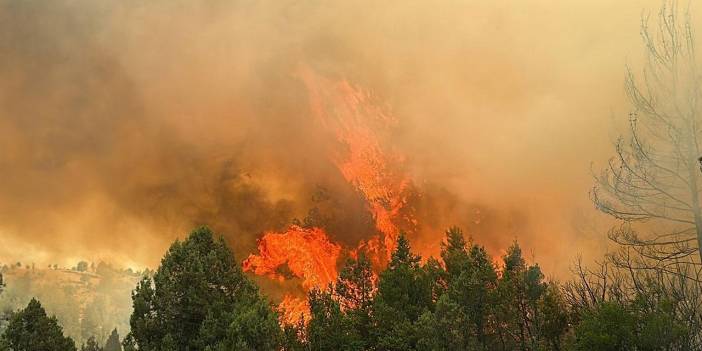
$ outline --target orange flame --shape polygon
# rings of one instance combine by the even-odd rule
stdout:
[[[322,288],[327,286],[337,278],[337,263],[341,250],[339,245],[331,242],[322,228],[305,228],[292,224],[285,233],[266,233],[258,242],[258,255],[251,254],[243,263],[243,271],[250,271],[257,275],[265,275],[282,281],[288,278],[296,277],[302,279],[302,287],[307,291],[316,288]],[[305,299],[286,294],[279,306],[282,322],[290,324],[297,323],[302,316],[305,321],[309,320],[309,308]]]
[[[306,299],[294,297],[290,294],[286,294],[278,307],[278,310],[281,315],[282,322],[291,325],[298,323],[302,319],[306,323],[310,318],[310,308]]]
[[[319,228],[304,228],[293,224],[285,233],[267,233],[259,241],[258,245],[259,255],[251,254],[243,263],[243,270],[252,272],[257,275],[266,275],[281,280],[288,278],[288,274],[302,279],[302,286],[307,290],[325,287],[336,279],[337,273],[337,263],[341,250],[339,245],[331,242],[324,231]]]
[[[350,256],[356,257],[359,251],[366,252],[376,268],[380,268],[388,262],[400,232],[400,224],[413,229],[417,222],[407,208],[408,199],[412,191],[410,178],[402,173],[403,158],[396,152],[383,144],[384,136],[397,121],[373,102],[370,94],[342,80],[335,82],[320,76],[308,69],[302,67],[297,74],[308,89],[310,106],[314,116],[323,128],[335,136],[338,146],[330,157],[342,175],[366,200],[368,209],[374,218],[377,233],[369,233],[369,239],[361,242],[357,248],[349,251]],[[285,233],[266,233],[259,241],[257,255],[250,255],[243,263],[244,270],[282,280],[293,277],[302,278],[302,287],[307,291],[316,288],[325,288],[337,278],[337,261],[341,252],[341,246],[330,241],[325,231],[320,228],[305,228],[293,225]],[[279,306],[283,323],[297,323],[301,315],[307,321],[309,317],[309,307],[305,299],[286,295]]]
[[[368,249],[371,254],[383,250],[377,246],[383,244],[387,260],[394,247],[400,231],[398,223],[404,220],[415,226],[415,218],[403,218],[403,211],[407,204],[411,189],[411,181],[405,174],[401,173],[403,160],[402,156],[382,144],[382,134],[396,124],[397,120],[373,103],[370,94],[352,85],[344,80],[333,82],[318,75],[308,69],[302,68],[299,73],[309,92],[310,105],[314,115],[323,127],[334,134],[341,147],[333,156],[336,165],[346,180],[358,190],[365,198],[378,230],[383,235],[382,240],[373,238],[359,246]]]

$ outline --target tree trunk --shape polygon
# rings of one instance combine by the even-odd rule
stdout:
[[[692,204],[692,208],[694,219],[697,239],[698,247],[698,251],[701,264],[702,262],[702,212],[700,209],[699,192],[699,188],[697,183],[698,175],[699,177],[698,171],[702,171],[702,169],[698,169],[695,165],[697,164],[697,156],[695,156],[691,167],[689,167],[689,178]]]

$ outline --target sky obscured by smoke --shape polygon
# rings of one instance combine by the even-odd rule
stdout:
[[[408,173],[424,193],[420,216],[428,226],[416,243],[435,251],[442,233],[435,230],[456,223],[496,255],[516,238],[550,273],[563,273],[578,253],[595,257],[605,250],[606,221],[589,202],[590,164],[604,162],[612,151],[611,142],[628,111],[623,90],[624,65],[638,66],[642,50],[638,34],[642,12],[658,10],[659,1],[495,1],[382,1],[329,2],[315,1],[108,1],[66,0],[49,2],[32,0],[0,3],[0,262],[17,260],[68,264],[81,258],[110,260],[127,265],[155,266],[170,242],[198,224],[208,224],[227,237],[240,259],[253,250],[261,231],[281,229],[316,206],[334,209],[334,239],[353,246],[372,225],[360,196],[344,182],[328,156],[331,137],[311,119],[305,88],[293,73],[302,64],[328,77],[347,80],[371,92],[400,122],[390,142],[405,154]]]

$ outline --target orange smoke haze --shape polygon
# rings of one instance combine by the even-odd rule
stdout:
[[[605,250],[606,219],[595,211],[588,198],[591,161],[600,164],[612,153],[610,141],[628,112],[622,85],[625,65],[640,63],[639,21],[643,9],[656,9],[659,1],[485,2],[363,1],[359,2],[235,1],[26,1],[0,4],[0,226],[0,263],[19,261],[70,266],[80,259],[154,268],[170,243],[197,225],[206,224],[226,237],[236,255],[253,272],[277,277],[306,288],[331,282],[338,268],[330,262],[357,249],[379,253],[376,264],[382,264],[401,229],[411,234],[412,246],[424,254],[437,254],[444,229],[456,224],[496,256],[516,238],[550,275],[562,276],[578,253],[595,258]],[[325,270],[303,273],[311,262]],[[287,246],[265,238],[286,237]],[[282,257],[297,255],[300,266]]]

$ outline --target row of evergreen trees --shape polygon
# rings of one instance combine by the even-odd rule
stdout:
[[[527,264],[517,243],[509,247],[498,268],[483,247],[466,240],[458,228],[448,229],[440,260],[430,258],[423,263],[420,257],[412,253],[409,242],[401,236],[387,268],[376,277],[367,257],[347,258],[336,282],[325,289],[311,291],[308,298],[311,315],[306,323],[301,319],[297,325],[280,326],[277,312],[252,281],[244,275],[225,242],[205,227],[194,230],[184,242],[176,241],[167,252],[155,274],[143,278],[132,294],[134,308],[130,321],[131,330],[119,345],[116,330],[103,348],[90,338],[82,350],[169,351],[203,350],[212,351],[237,350],[676,350],[695,349],[690,342],[697,331],[676,318],[674,301],[665,308],[644,310],[628,300],[605,300],[585,306],[558,283],[546,281],[539,265]],[[0,350],[27,351],[77,350],[72,340],[64,336],[55,318],[48,317],[38,301],[33,299],[25,309],[14,314],[0,341]]]
[[[69,337],[64,336],[62,328],[54,316],[49,317],[39,301],[33,298],[29,303],[26,308],[16,313],[11,317],[10,322],[0,341],[0,350],[59,350],[68,351],[77,350],[74,341]],[[121,351],[122,349],[118,333],[116,329],[114,329],[103,346],[100,346],[94,337],[90,337],[85,344],[81,347],[81,351]]]
[[[115,327],[121,331],[129,331],[129,318],[132,312],[131,292],[144,274],[151,274],[145,271],[137,274],[128,270],[116,269],[101,262],[88,268],[88,272],[76,272],[65,269],[51,269],[37,268],[36,270],[14,267],[8,269],[0,268],[0,274],[4,274],[8,281],[7,289],[0,295],[0,335],[9,321],[10,312],[25,308],[33,297],[39,300],[48,313],[56,317],[66,336],[70,336],[78,344],[86,343],[91,336],[103,344]]]

